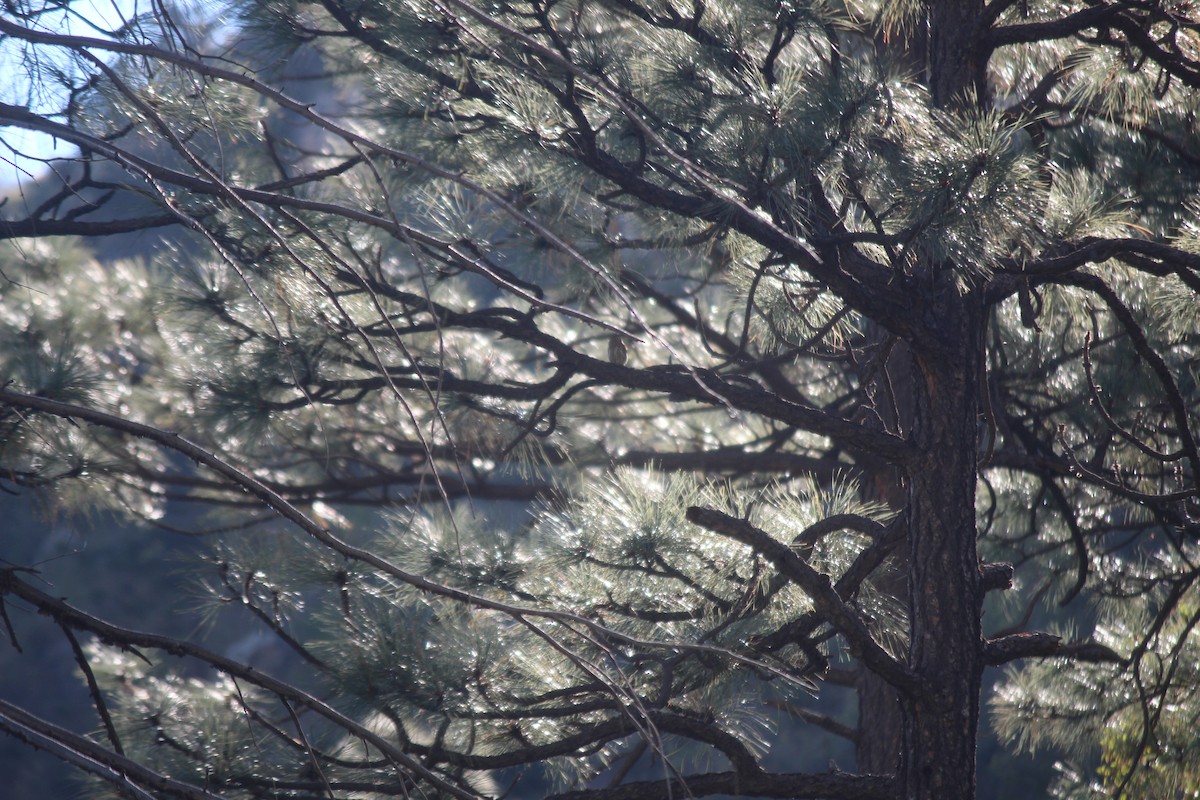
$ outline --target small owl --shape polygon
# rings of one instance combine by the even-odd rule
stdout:
[[[621,366],[626,364],[628,357],[628,349],[623,337],[619,334],[615,334],[610,337],[608,345],[608,358],[610,362],[616,365]]]

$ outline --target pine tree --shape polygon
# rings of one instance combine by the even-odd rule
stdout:
[[[0,608],[37,609],[66,633],[95,703],[100,733],[85,738],[0,699],[0,727],[88,772],[114,797],[549,796],[587,800],[719,796],[858,798],[973,798],[985,667],[1008,665],[994,708],[998,730],[1020,748],[1050,742],[1104,755],[1096,777],[1067,767],[1060,793],[1194,787],[1186,730],[1195,704],[1196,539],[1200,529],[1200,337],[1200,10],[1184,0],[810,2],[639,0],[234,2],[217,13],[140,7],[111,30],[69,4],[13,0],[0,11],[0,45],[27,77],[0,102],[0,124],[51,135],[80,149],[34,191],[5,205],[0,346],[0,487],[71,512],[107,509],[165,526],[181,506],[203,507],[212,554],[192,575],[218,626],[236,605],[288,650],[290,665],[270,673],[199,642],[110,624],[14,563],[0,568]],[[796,771],[779,726],[786,716],[856,743],[859,771]],[[858,730],[813,708],[810,698],[843,686],[862,692]]]

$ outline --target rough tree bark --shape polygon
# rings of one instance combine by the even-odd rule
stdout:
[[[977,473],[977,430],[984,352],[985,310],[977,298],[947,283],[926,289],[932,301],[923,309],[928,340],[912,342],[912,356],[892,359],[899,372],[898,414],[911,419],[915,455],[902,478],[906,488],[909,535],[906,561],[910,621],[909,665],[924,690],[921,697],[904,696],[897,707],[896,693],[869,674],[860,681],[859,770],[892,772],[899,751],[899,784],[904,798],[938,800],[975,797],[976,743],[983,662],[980,573],[976,544],[975,496]],[[980,0],[931,0],[926,5],[925,28],[912,40],[926,46],[924,75],[936,106],[986,101],[985,57],[978,43],[977,27],[984,9]],[[923,265],[933,273],[949,274],[941,265]]]
[[[977,414],[984,326],[983,307],[950,291],[940,304],[942,342],[918,347],[915,353],[919,371],[913,436],[918,448],[908,473],[910,646],[909,663],[921,687],[920,696],[905,696],[901,775],[904,797],[918,799],[974,798],[976,741],[983,660],[980,575],[976,544],[975,498],[977,462]]]

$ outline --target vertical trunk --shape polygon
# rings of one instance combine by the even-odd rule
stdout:
[[[928,79],[933,105],[943,108],[962,104],[969,99],[981,102],[986,100],[986,64],[989,54],[980,39],[977,27],[984,7],[982,0],[927,0],[928,28]]]
[[[920,450],[909,470],[909,561],[910,665],[924,687],[922,697],[905,698],[901,777],[905,797],[914,800],[946,800],[975,797],[975,760],[982,664],[980,584],[976,546],[975,496],[977,467],[977,422],[985,314],[971,296],[959,296],[949,288],[938,305],[939,341],[917,351],[916,421],[913,436]]]
[[[929,265],[940,286],[930,286],[928,306],[915,310],[936,330],[923,341],[913,343],[915,361],[915,417],[912,438],[918,452],[908,469],[908,547],[910,638],[909,664],[922,686],[921,696],[905,697],[900,782],[905,800],[970,800],[975,797],[976,744],[982,671],[981,602],[976,536],[977,425],[984,346],[985,312],[975,296],[955,289],[946,265]],[[983,10],[983,0],[926,0],[928,31],[928,79],[933,105],[945,108],[986,102],[986,53],[976,28]]]
[[[975,545],[976,425],[978,373],[982,343],[981,313],[967,312],[946,330],[943,343],[958,343],[953,353],[919,357],[915,363],[904,344],[893,359],[903,391],[897,392],[899,427],[909,431],[922,450],[908,477],[910,529],[907,576],[897,576],[892,587],[909,593],[912,642],[911,664],[932,691],[924,701],[908,700],[901,709],[893,689],[868,672],[859,678],[858,770],[882,775],[895,771],[897,751],[903,754],[900,770],[908,798],[973,798],[978,700],[981,678],[978,573]],[[885,45],[906,64],[924,64],[917,72],[928,82],[933,104],[942,108],[986,100],[986,53],[980,45],[976,27],[983,10],[983,0],[925,0],[926,25],[893,32]],[[959,312],[969,300],[950,291],[942,301]],[[878,494],[896,508],[893,486],[876,486]],[[866,465],[878,481],[886,478],[887,470]]]
[[[856,748],[856,769],[859,773],[878,775],[892,775],[897,772],[901,748],[904,718],[896,690],[869,670],[862,670],[859,674],[856,687],[859,706]]]

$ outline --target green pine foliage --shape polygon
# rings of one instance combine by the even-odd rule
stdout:
[[[685,796],[942,797],[971,783],[984,666],[1005,666],[984,717],[1008,746],[1061,760],[1056,796],[1190,796],[1197,792],[1196,534],[1200,534],[1200,131],[1200,14],[1190,2],[579,0],[232,1],[210,9],[138,8],[110,31],[65,4],[16,0],[0,11],[0,47],[23,65],[25,85],[0,97],[0,122],[61,137],[81,151],[0,209],[0,488],[65,514],[113,511],[134,523],[204,534],[209,553],[189,573],[190,603],[212,631],[251,625],[274,643],[260,654],[224,640],[113,628],[0,560],[0,601],[38,609],[88,642],[72,649],[99,722],[83,741],[24,719],[1,697],[0,724],[90,772],[89,797],[572,797],[586,799]],[[895,756],[857,775],[803,760],[800,731]],[[827,710],[861,689],[860,718]]]

